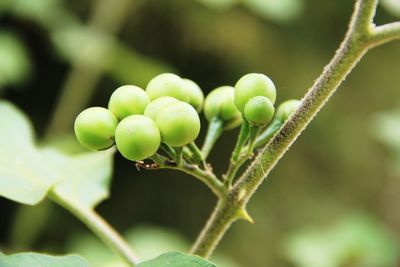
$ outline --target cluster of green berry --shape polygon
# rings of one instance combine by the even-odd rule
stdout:
[[[124,157],[133,161],[140,161],[151,157],[156,154],[160,147],[179,151],[187,145],[193,145],[194,140],[198,137],[201,125],[198,113],[202,111],[204,101],[204,115],[209,122],[209,130],[202,150],[197,153],[202,159],[206,158],[215,141],[224,130],[232,129],[240,125],[248,125],[251,150],[256,145],[257,137],[263,137],[261,131],[273,119],[275,111],[274,104],[276,97],[276,91],[274,83],[265,75],[253,73],[245,75],[233,86],[224,86],[214,89],[205,99],[202,91],[196,83],[188,79],[184,79],[174,74],[165,73],[154,77],[148,84],[145,90],[133,85],[125,85],[116,89],[111,96],[108,105],[108,109],[100,107],[91,107],[81,112],[76,119],[74,128],[77,138],[82,145],[91,150],[99,150],[106,149],[116,144],[117,148]],[[279,107],[275,117],[275,121],[284,121],[298,106],[298,100],[292,100],[284,103]],[[243,140],[242,145],[247,140]]]

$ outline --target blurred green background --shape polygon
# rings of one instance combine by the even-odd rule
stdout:
[[[158,73],[173,72],[196,81],[206,93],[219,85],[233,85],[239,77],[250,72],[261,72],[271,77],[278,89],[278,103],[290,98],[301,98],[328,62],[342,39],[353,7],[353,1],[281,0],[99,0],[86,1],[68,0],[0,0],[0,97],[13,102],[31,118],[42,142],[65,143],[73,128],[73,120],[84,107],[96,105],[106,106],[110,94],[121,84],[134,84],[144,87],[148,81]],[[375,49],[367,54],[331,100],[280,162],[249,204],[249,211],[255,221],[254,225],[241,221],[234,224],[217,249],[225,258],[220,266],[329,267],[360,266],[399,267],[400,206],[400,42],[394,42]],[[170,171],[137,171],[133,164],[116,154],[111,197],[96,209],[116,228],[138,239],[137,247],[149,245],[181,248],[194,239],[211,211],[216,200],[204,185],[185,175]],[[30,249],[55,253],[78,252],[90,256],[90,247],[99,255],[103,248],[97,248],[88,231],[79,221],[58,207],[47,204],[27,209],[1,197],[0,202],[0,248],[12,252]],[[225,133],[209,158],[220,175],[225,169],[238,132],[234,130]],[[376,23],[380,24],[400,19],[400,1],[386,0],[378,8]],[[207,126],[203,120],[201,141]]]

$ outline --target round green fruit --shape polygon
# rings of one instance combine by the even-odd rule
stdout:
[[[173,97],[179,100],[187,102],[189,96],[187,91],[183,80],[178,76],[174,74],[169,73],[165,73],[159,75],[155,77],[149,82],[147,86],[146,91],[152,101],[153,100],[163,96],[168,96]]]
[[[156,118],[156,122],[161,134],[162,142],[166,144],[174,147],[178,147],[186,145],[194,141],[197,137],[200,131],[200,120],[197,111],[189,104],[181,101],[176,103],[172,103],[162,109],[162,112],[159,112]]]
[[[136,86],[130,85],[125,85],[116,89],[111,96],[108,105],[108,109],[120,120],[130,115],[137,114],[143,114],[146,107],[150,102],[150,99],[144,90]]]
[[[79,142],[85,147],[91,150],[101,150],[106,149],[112,146],[114,142],[114,138],[115,130],[117,126],[118,122],[117,118],[113,114],[113,113],[106,109],[101,107],[91,107],[81,112],[77,117],[74,124],[74,128],[75,134]]]
[[[188,103],[192,105],[196,110],[198,112],[200,112],[201,111],[204,100],[204,96],[203,92],[199,86],[193,81],[189,79],[183,79],[184,84],[189,96],[189,98]]]
[[[226,123],[231,123],[229,122],[236,121],[241,122],[241,114],[236,107],[234,103],[234,88],[230,86],[222,86],[215,89],[208,94],[205,100],[204,105],[204,112],[207,119],[209,121],[216,117],[222,120]],[[239,124],[235,124],[236,127]]]
[[[276,89],[274,84],[270,78],[263,74],[254,73],[250,73],[245,75],[239,79],[235,86],[235,92],[234,101],[236,106],[243,114],[244,108],[247,102],[252,98],[256,96],[264,96],[268,98],[274,105],[276,98]]]
[[[273,117],[275,109],[272,103],[267,97],[261,96],[257,96],[252,98],[246,103],[244,110],[244,114],[245,118],[249,123],[250,125],[255,126],[261,126],[265,125],[270,122]]]
[[[179,102],[180,101],[175,98],[167,96],[163,96],[152,101],[150,103],[146,108],[143,114],[155,120],[159,112],[164,108],[170,104],[173,103]]]
[[[283,102],[278,106],[275,117],[277,117],[275,118],[282,121],[286,121],[292,113],[298,109],[300,105],[301,101],[300,100],[292,99],[293,100],[288,100]]]
[[[122,155],[129,160],[136,161],[143,160],[155,154],[160,146],[161,139],[158,127],[152,119],[143,115],[132,115],[123,119],[118,125],[116,129],[115,138],[116,146]]]

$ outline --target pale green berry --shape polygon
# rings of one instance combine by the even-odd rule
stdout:
[[[159,75],[155,77],[149,82],[147,86],[146,91],[152,101],[160,97],[164,96],[168,96],[173,97],[179,100],[187,102],[189,98],[188,92],[182,79],[178,76],[174,74],[169,73],[165,73]]]
[[[116,145],[120,153],[129,160],[136,161],[143,160],[155,154],[160,146],[161,139],[158,127],[152,119],[143,115],[132,115],[123,119],[118,125],[116,129],[115,138]]]
[[[273,117],[275,109],[272,103],[267,97],[261,96],[257,96],[252,98],[247,102],[245,106],[244,113],[245,118],[249,123],[250,125],[255,126],[263,126],[270,122]]]
[[[231,125],[230,124],[231,128],[235,127],[240,124],[241,120],[241,114],[236,107],[234,103],[234,88],[230,86],[222,86],[215,89],[208,94],[205,100],[204,105],[204,112],[206,117],[209,122],[214,118],[218,118],[222,120],[225,124],[229,124],[232,122],[236,122]]]
[[[101,150],[106,149],[112,146],[114,142],[114,136],[116,127],[118,122],[116,117],[113,114],[113,113],[106,109],[101,107],[91,107],[81,112],[77,117],[74,124],[74,128],[75,134],[79,142],[85,147],[91,150]]]
[[[204,99],[204,95],[203,92],[199,86],[193,81],[189,79],[183,79],[185,86],[186,89],[188,93],[189,97],[188,103],[192,105],[196,110],[198,112],[200,112],[201,111]]]
[[[275,118],[282,121],[286,121],[292,113],[298,109],[300,105],[301,101],[300,100],[292,99],[293,100],[288,100],[283,102],[278,106],[275,117],[277,117]]]
[[[108,104],[108,108],[120,120],[130,115],[137,114],[143,114],[146,107],[150,102],[150,100],[148,96],[144,90],[136,86],[130,85],[125,85],[116,89],[111,96]]]
[[[263,74],[255,73],[251,73],[245,75],[239,79],[235,86],[235,96],[234,101],[239,111],[244,112],[244,108],[247,102],[252,98],[256,96],[264,96],[268,98],[274,105],[276,98],[276,89],[274,84],[270,78]]]
[[[172,103],[163,108],[161,112],[158,113],[156,120],[157,125],[160,131],[163,143],[174,147],[178,147],[186,145],[194,141],[197,137],[200,131],[200,119],[197,111],[189,104],[181,101],[176,103]]]
[[[178,102],[180,101],[175,98],[167,96],[163,96],[152,101],[150,103],[146,108],[143,114],[155,120],[158,113],[169,104]]]

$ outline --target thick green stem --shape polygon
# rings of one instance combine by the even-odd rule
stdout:
[[[221,135],[223,131],[223,121],[216,117],[210,121],[207,132],[205,140],[201,150],[204,160],[207,158],[211,150],[215,144],[218,139]]]
[[[377,0],[357,0],[348,31],[344,40],[331,61],[324,69],[320,76],[302,100],[300,107],[289,119],[256,158],[251,165],[228,193],[227,198],[231,201],[220,201],[203,229],[197,239],[192,249],[192,253],[205,257],[209,256],[223,236],[230,225],[235,219],[237,215],[234,211],[245,210],[247,203],[258,187],[271,171],[275,165],[324,105],[349,73],[366,52],[370,48],[388,41],[400,38],[400,30],[391,30],[385,33],[385,38],[379,39],[379,42],[374,39],[378,33],[374,29],[372,21],[376,8]],[[393,26],[397,28],[397,24]]]
[[[95,234],[106,244],[115,252],[118,254],[132,267],[136,265],[138,261],[137,258],[127,243],[101,216],[92,209],[76,203],[66,200],[62,198],[58,195],[50,191],[49,198],[67,210],[75,216],[87,226]]]

